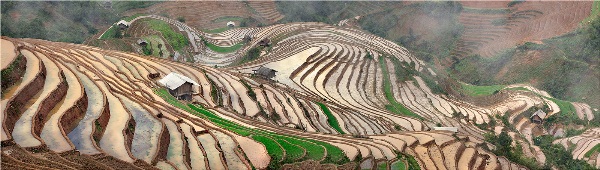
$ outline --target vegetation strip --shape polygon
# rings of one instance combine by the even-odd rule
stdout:
[[[234,122],[224,119],[212,112],[205,109],[201,106],[192,104],[187,104],[182,103],[169,94],[167,90],[163,88],[155,89],[154,92],[170,104],[186,111],[201,118],[206,119],[212,122],[216,125],[220,127],[233,132],[242,136],[249,137],[265,145],[268,153],[273,159],[270,163],[269,168],[278,169],[282,164],[278,161],[282,161],[290,163],[298,160],[288,160],[287,158],[283,158],[283,150],[287,153],[292,153],[297,152],[297,148],[292,148],[289,144],[294,144],[291,146],[298,146],[307,151],[304,157],[300,158],[299,160],[309,160],[321,161],[321,163],[326,163],[343,164],[349,162],[349,160],[343,152],[342,150],[328,143],[315,140],[283,135],[259,129],[255,129],[242,126]],[[288,144],[282,144],[284,141],[290,143]],[[272,140],[277,138],[277,141]]]
[[[387,66],[384,62],[384,57],[380,55],[379,61],[381,68],[383,72],[384,86],[384,91],[386,99],[390,102],[390,104],[385,106],[388,111],[398,114],[417,118],[423,120],[424,118],[419,115],[416,114],[406,108],[400,103],[397,102],[394,97],[391,88],[391,83],[389,77],[389,73],[387,67]]]
[[[491,95],[496,93],[507,86],[504,85],[498,85],[486,86],[482,86],[472,85],[464,83],[461,83],[461,86],[464,93],[469,95],[472,96],[486,96]]]
[[[337,132],[341,134],[345,134],[345,133],[341,128],[337,119],[336,119],[328,108],[327,106],[326,106],[322,103],[317,102],[317,103],[320,107],[322,110],[326,115],[328,119],[327,120],[328,124],[334,128]]]
[[[591,149],[585,153],[584,157],[589,157],[595,152],[600,152],[600,144],[595,145],[592,149]]]
[[[229,53],[234,52],[241,48],[241,47],[245,44],[241,42],[232,46],[228,47],[223,47],[215,45],[210,43],[205,40],[203,40],[205,45],[211,50],[218,53]]]
[[[163,36],[173,48],[176,51],[178,51],[185,47],[189,45],[189,41],[187,37],[180,33],[175,31],[171,28],[170,24],[164,21],[160,20],[149,20],[145,22],[151,27],[151,28],[160,32],[161,32]]]

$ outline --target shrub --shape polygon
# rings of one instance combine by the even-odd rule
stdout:
[[[543,169],[549,169],[552,167],[559,169],[596,169],[586,162],[582,160],[577,160],[572,157],[571,153],[572,149],[565,149],[562,145],[558,144],[551,144],[556,139],[550,135],[545,135],[541,136],[534,137],[534,144],[540,147],[545,155],[547,159],[546,160],[546,164]]]
[[[515,5],[526,1],[524,0],[513,0],[507,4],[507,7],[513,7]]]
[[[2,93],[9,87],[16,83],[25,70],[21,70],[20,68],[15,68],[20,65],[21,65],[21,62],[26,62],[24,56],[20,53],[15,60],[15,61],[11,63],[8,67],[1,71],[1,77],[0,75],[1,81],[0,80],[1,85]],[[16,71],[20,72],[19,75],[15,76],[11,76],[15,70]],[[2,62],[6,62],[8,61],[4,61]]]
[[[177,16],[177,20],[180,22],[185,23],[185,18],[183,16],[179,16],[178,18]]]
[[[250,85],[246,82],[242,80],[241,79],[242,84],[248,89],[247,92],[247,93],[252,100],[257,101],[256,94],[252,89]]]

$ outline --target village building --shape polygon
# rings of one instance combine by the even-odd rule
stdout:
[[[200,86],[198,83],[185,76],[179,74],[174,72],[173,72],[171,73],[170,73],[160,80],[158,82],[162,85],[167,88],[170,94],[179,100],[184,100],[191,101],[192,97],[194,86]]]
[[[537,110],[535,113],[534,112],[530,118],[532,121],[532,122],[540,124],[543,123],[543,119],[545,118],[547,114],[543,111],[541,110]]]
[[[266,47],[270,46],[270,39],[266,38],[262,40],[257,44],[264,47]]]
[[[141,46],[145,46],[149,44],[148,43],[147,41],[143,39],[139,39],[138,41],[137,39],[137,44]]]
[[[121,29],[129,28],[130,24],[130,23],[124,20],[120,20],[116,25]]]
[[[230,27],[235,27],[235,23],[233,21],[229,21],[228,23],[227,21],[227,26]]]
[[[256,70],[251,70],[255,73],[252,74],[265,78],[266,79],[271,79],[275,77],[275,73],[278,72],[274,70],[266,67],[261,66],[261,67]]]

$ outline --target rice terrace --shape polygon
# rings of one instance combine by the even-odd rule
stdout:
[[[3,1],[1,5],[1,105],[0,109],[1,169],[13,170],[34,169],[208,169],[212,170],[273,169],[298,170],[318,169],[437,170],[519,170],[536,169],[577,170],[600,169],[600,1],[253,1]]]

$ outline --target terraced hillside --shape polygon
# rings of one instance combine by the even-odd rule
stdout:
[[[154,58],[139,57],[131,54],[114,51],[106,51],[91,47],[29,39],[10,39],[3,37],[4,43],[14,43],[13,54],[3,55],[4,60],[23,56],[27,62],[22,81],[8,88],[8,93],[3,94],[3,166],[12,167],[80,168],[85,167],[123,168],[175,167],[181,169],[197,167],[226,167],[232,169],[256,167],[263,168],[274,162],[287,163],[305,160],[313,160],[325,163],[344,163],[348,158],[359,161],[361,167],[388,166],[407,163],[405,159],[398,159],[396,155],[400,152],[415,156],[422,168],[438,166],[480,167],[489,166],[482,163],[486,158],[493,163],[510,165],[505,158],[497,158],[479,148],[481,140],[460,135],[458,139],[450,133],[442,131],[420,132],[399,132],[388,130],[387,134],[369,135],[369,139],[324,133],[306,132],[292,128],[282,128],[275,124],[293,123],[307,129],[319,127],[331,133],[337,132],[324,122],[311,122],[304,116],[324,117],[322,108],[307,97],[288,99],[284,96],[303,95],[299,93],[290,93],[277,85],[265,83],[263,88],[255,88],[260,84],[244,76],[205,66],[191,66]],[[184,74],[201,83],[196,98],[200,105],[190,104],[186,105],[164,94],[155,81],[147,76],[152,73],[163,75],[173,71]],[[280,108],[280,120],[269,123],[258,123],[251,117],[261,111],[252,109],[261,103],[247,97],[247,86],[262,90],[266,97],[265,108]],[[351,131],[346,127],[343,133],[368,134],[376,127],[385,129],[383,124],[370,123],[350,128],[358,131]],[[334,103],[324,102],[331,109],[344,117],[359,120],[358,114],[349,113],[342,115],[343,111],[334,108]],[[215,87],[219,87],[223,101],[213,100],[210,94]],[[453,160],[440,157],[444,153],[456,157],[458,162],[442,162]],[[416,127],[427,128],[418,121],[413,120]],[[413,125],[402,128],[415,130]],[[222,102],[224,106],[216,106],[215,102]],[[246,154],[250,148],[253,154]],[[382,117],[377,123],[385,121]],[[411,119],[396,116],[401,119]]]
[[[560,139],[553,142],[554,144],[558,144],[562,145],[566,148],[573,146],[575,148],[572,152],[573,158],[576,159],[583,160],[589,163],[597,168],[600,168],[600,129],[596,128],[585,131],[583,134],[571,137],[565,138]]]
[[[436,73],[402,46],[357,29],[310,22],[279,24],[256,28],[237,28],[218,33],[201,31],[175,19],[154,15],[140,15],[130,20],[131,26],[125,31],[135,37],[157,36],[168,50],[176,48],[163,33],[149,31],[150,22],[160,21],[184,35],[190,45],[182,48],[193,54],[195,63],[185,63],[175,58],[148,56],[81,45],[51,42],[43,40],[2,38],[2,72],[12,78],[8,84],[3,83],[1,107],[2,166],[8,169],[190,169],[278,169],[282,168],[375,169],[528,169],[494,152],[495,147],[483,134],[507,132],[516,146],[522,146],[525,155],[543,164],[546,158],[544,152],[533,144],[534,137],[551,133],[529,119],[530,111],[543,107],[549,116],[566,116],[580,122],[593,120],[595,116],[588,104],[562,101],[528,85],[509,85],[491,92],[488,97],[496,99],[482,102],[464,101],[439,91],[441,85],[436,82]],[[192,101],[181,101],[172,96],[157,80],[173,72],[186,76],[198,83],[193,89]],[[577,151],[576,157],[593,163],[598,151],[589,146],[594,140],[587,140],[587,144]],[[252,73],[261,67],[277,70],[273,80]],[[433,129],[440,127],[457,127],[457,132]],[[582,138],[594,138],[594,130],[582,134]],[[584,150],[591,152],[588,156],[579,157]],[[554,125],[553,134],[563,127]],[[267,46],[263,40],[270,40]]]
[[[536,42],[570,32],[575,29],[582,20],[590,15],[592,5],[592,1],[582,2],[539,2],[527,1],[508,6],[511,4],[507,1],[505,2],[487,3],[463,2],[464,9],[460,15],[459,21],[464,25],[464,33],[452,54],[461,57],[466,57],[472,54],[478,54],[485,57],[492,57],[500,53],[505,49],[529,42]]]
[[[198,29],[202,29],[211,30],[215,29],[226,28],[226,23],[230,21],[234,21],[238,27],[245,18],[252,18],[259,21],[260,23],[271,24],[276,22],[284,17],[276,10],[274,1],[259,1],[237,2],[231,1],[227,2],[223,1],[219,2],[213,1],[202,1],[200,2],[164,2],[156,4],[146,8],[135,9],[125,12],[125,15],[146,14],[163,15],[167,15],[173,18],[182,17],[188,25]]]

